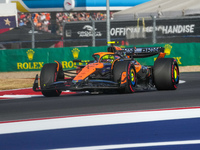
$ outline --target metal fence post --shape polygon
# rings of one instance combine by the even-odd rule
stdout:
[[[106,8],[107,12],[106,10],[107,14],[107,16],[106,14],[107,18],[107,44],[110,40],[110,4],[109,0],[107,0],[106,3]],[[108,45],[109,47],[109,44]]]
[[[32,34],[32,49],[35,48],[35,34],[34,36],[35,29],[34,24],[32,20],[32,19],[29,18],[30,23],[31,21]]]
[[[153,21],[153,30],[152,39],[152,43],[155,44],[157,43],[156,38],[156,16],[151,16]]]
[[[96,46],[95,41],[95,22],[93,18],[91,16],[90,19],[92,22],[92,29],[93,27],[92,34],[92,46],[95,47]]]

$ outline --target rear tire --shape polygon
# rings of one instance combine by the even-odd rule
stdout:
[[[55,63],[49,63],[44,65],[41,71],[40,78],[40,85],[42,92],[42,94],[46,97],[53,97],[58,96],[60,95],[62,91],[58,90],[45,90],[46,87],[57,80],[58,74],[60,78],[62,76],[59,74],[62,74],[61,72],[59,73],[57,71],[57,64]],[[63,77],[64,79],[64,76]]]
[[[176,60],[172,58],[160,58],[155,61],[153,71],[154,79],[154,83],[158,91],[159,90],[176,90],[179,82],[179,70],[178,65]]]
[[[119,89],[118,92],[121,93],[131,93],[135,92],[136,82],[136,73],[134,65],[129,62],[131,61],[119,61],[114,64],[113,73],[113,78],[114,82],[120,83],[121,81],[121,76],[123,72],[126,72],[126,79],[125,88]]]

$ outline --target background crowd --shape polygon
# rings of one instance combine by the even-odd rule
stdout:
[[[62,35],[63,23],[65,23],[75,21],[89,21],[90,19],[91,18],[95,20],[105,20],[106,18],[106,13],[104,12],[69,12],[71,13],[66,12],[64,13],[56,13],[56,32],[58,35]],[[29,20],[32,19],[36,28],[37,29],[42,30],[47,32],[51,32],[51,14],[49,13],[18,13],[18,25],[20,26],[27,25],[30,23]],[[111,19],[112,19],[113,12],[110,13]]]

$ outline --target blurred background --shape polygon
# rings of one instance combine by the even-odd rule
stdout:
[[[50,1],[44,0],[39,1],[31,0],[19,0],[15,1],[9,0],[1,0],[0,7],[0,49],[10,49],[62,47],[87,46],[102,46],[106,45],[107,39],[107,10],[106,1],[99,2],[96,0],[61,0],[57,1],[49,0]],[[122,2],[118,0],[109,0],[109,14],[110,32],[109,32],[111,41],[117,41],[122,46],[144,44],[167,43],[183,43],[200,42],[200,4],[198,0],[167,0],[136,0],[132,2],[125,0]]]

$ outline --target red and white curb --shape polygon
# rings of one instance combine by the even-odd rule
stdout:
[[[43,97],[42,93],[40,92],[35,92],[31,89],[33,88],[24,88],[26,89],[22,89],[6,90],[0,91],[0,100],[10,99],[25,98],[39,97]],[[62,95],[72,94],[75,94],[75,92],[65,91],[64,92],[63,90]]]

